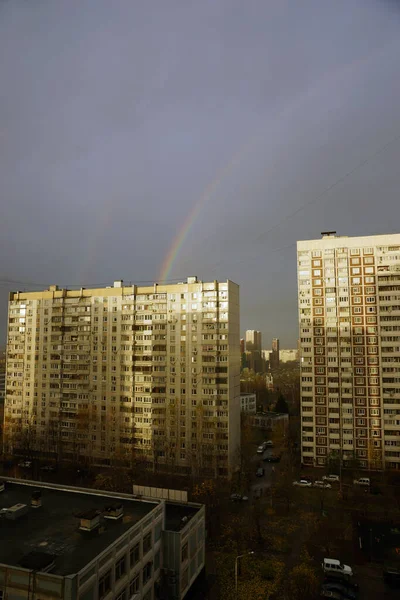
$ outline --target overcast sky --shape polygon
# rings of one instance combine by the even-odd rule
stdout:
[[[157,281],[166,254],[195,206],[202,206],[170,272],[170,278],[232,279],[241,285],[241,329],[261,329],[266,347],[273,336],[281,338],[281,347],[293,347],[297,338],[296,239],[320,238],[320,232],[329,229],[348,236],[400,231],[400,2],[391,0],[0,0],[0,294],[1,342],[5,341],[7,300],[9,290],[35,289],[46,284],[73,285],[109,284],[120,277],[127,281]]]

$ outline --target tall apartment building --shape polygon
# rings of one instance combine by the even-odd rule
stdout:
[[[81,460],[89,457],[99,464],[110,464],[114,458],[142,460],[154,469],[227,476],[233,467],[240,438],[240,373],[239,286],[231,281],[204,283],[191,276],[186,283],[140,287],[115,282],[113,287],[71,291],[52,286],[46,291],[10,294],[9,305],[4,441],[5,451],[26,453],[32,450],[48,455]]]
[[[306,464],[325,465],[329,456],[337,456],[345,464],[354,459],[364,468],[380,469],[385,468],[400,469],[400,234],[349,238],[337,236],[330,232],[318,240],[297,242],[299,319],[300,323],[302,449],[302,462]]]
[[[0,444],[2,444],[4,414],[5,387],[6,365],[6,354],[5,350],[1,349],[0,352]]]

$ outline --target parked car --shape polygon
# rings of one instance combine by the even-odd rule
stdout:
[[[324,475],[322,478],[323,481],[331,482],[331,483],[340,481],[340,477],[338,475],[332,474],[328,474],[330,475]]]
[[[318,480],[314,482],[313,487],[319,488],[322,489],[331,489],[331,484],[324,481],[320,481]]]
[[[361,477],[361,478],[353,480],[353,484],[356,485],[367,487],[371,486],[370,485],[370,478],[366,477]]]
[[[82,478],[86,477],[90,474],[89,473],[88,469],[82,468],[76,470],[76,475]]]
[[[340,583],[341,585],[348,589],[353,591],[354,592],[358,592],[359,587],[357,583],[352,579],[346,578],[342,579],[338,579],[338,577],[334,575],[331,575],[327,574],[324,578],[324,584],[335,583],[341,582]]]
[[[248,497],[240,494],[235,493],[230,496],[231,501],[235,502],[246,501],[248,500]]]
[[[353,590],[345,586],[341,582],[337,581],[337,582],[324,583],[322,587],[327,590],[339,593],[343,599],[348,600],[356,600],[358,594]]]
[[[271,440],[268,440],[265,443],[267,448],[268,447],[273,447],[274,444],[273,443]]]
[[[23,468],[30,468],[32,465],[32,461],[26,460],[19,463],[18,462],[18,467]]]
[[[320,597],[323,598],[328,598],[332,600],[343,600],[343,596],[339,593],[335,591],[329,590],[322,588],[320,593]]]
[[[272,455],[264,457],[263,460],[264,462],[275,463],[280,462],[281,458],[281,455],[276,455],[272,454]]]
[[[347,565],[340,562],[339,560],[331,558],[324,558],[322,566],[324,573],[331,575],[342,577],[353,577],[353,571],[351,567]]]
[[[53,465],[45,465],[41,467],[40,470],[50,472],[54,472],[56,469],[57,468]]]
[[[308,480],[302,479],[301,480],[293,482],[293,486],[304,487],[312,487],[312,482]]]
[[[257,469],[256,473],[256,477],[260,477],[264,476],[265,471],[264,468],[261,467]]]
[[[385,565],[383,572],[383,575],[385,583],[391,586],[396,587],[400,587],[400,564],[396,565]]]
[[[358,592],[359,587],[358,585],[353,579],[345,578],[338,579],[337,575],[332,575],[326,574],[324,578],[324,580],[323,584],[336,583],[340,582],[341,585],[348,589],[353,591],[354,592]]]

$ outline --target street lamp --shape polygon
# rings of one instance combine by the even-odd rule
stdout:
[[[239,559],[245,556],[252,555],[256,554],[253,552],[255,551],[250,551],[246,553],[241,555],[238,555],[235,560],[235,593],[237,599],[238,593],[238,563]]]

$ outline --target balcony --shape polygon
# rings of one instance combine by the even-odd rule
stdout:
[[[334,443],[330,442],[329,447],[332,450],[339,450],[340,448],[340,444],[338,443]]]

